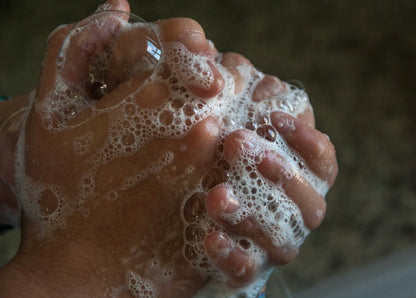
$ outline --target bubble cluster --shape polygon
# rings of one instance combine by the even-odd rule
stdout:
[[[121,190],[126,190],[131,188],[135,186],[148,176],[148,175],[157,173],[172,162],[174,158],[174,156],[173,152],[168,151],[163,154],[157,161],[148,167],[143,170],[140,171],[136,174],[134,176],[126,177],[121,186]]]
[[[257,221],[276,246],[298,247],[309,232],[303,221],[302,215],[298,207],[286,194],[282,186],[265,179],[257,168],[266,150],[276,151],[288,162],[287,179],[295,172],[300,174],[320,193],[324,195],[328,188],[327,184],[314,175],[300,156],[285,143],[269,119],[270,111],[283,111],[295,117],[310,106],[305,90],[283,83],[273,95],[256,102],[252,100],[255,89],[266,76],[259,71],[243,65],[236,68],[246,83],[240,92],[235,93],[235,78],[224,66],[203,54],[192,53],[182,44],[175,42],[161,42],[159,28],[155,25],[129,23],[122,18],[116,17],[121,26],[114,32],[109,46],[87,43],[82,49],[95,54],[85,67],[84,82],[77,84],[69,78],[67,71],[67,58],[74,43],[87,39],[92,26],[103,27],[106,20],[95,17],[78,25],[67,37],[58,60],[57,75],[55,89],[44,99],[35,103],[35,110],[42,119],[44,128],[55,134],[80,127],[89,118],[79,116],[103,117],[107,126],[104,139],[98,147],[90,150],[96,136],[89,131],[72,140],[73,153],[77,156],[88,156],[88,168],[78,180],[78,193],[74,196],[67,195],[59,185],[51,185],[32,180],[28,175],[23,179],[22,200],[25,210],[32,219],[38,222],[40,231],[45,234],[59,228],[65,228],[67,216],[78,210],[88,217],[90,211],[83,206],[92,198],[116,201],[121,193],[137,186],[150,175],[156,175],[173,163],[176,157],[174,152],[167,150],[161,153],[152,163],[123,179],[120,185],[100,194],[96,188],[97,172],[117,159],[136,156],[145,145],[156,139],[182,139],[196,124],[209,117],[217,118],[221,124],[215,164],[207,171],[196,185],[191,186],[182,203],[180,214],[184,224],[183,237],[184,241],[183,255],[189,263],[203,273],[216,277],[223,282],[224,278],[211,262],[205,251],[203,240],[207,234],[216,231],[228,232],[211,220],[207,213],[205,203],[207,193],[217,185],[228,185],[241,206],[236,213],[225,215],[224,219],[234,224],[241,222],[249,216]],[[243,128],[256,132],[263,139],[252,148],[245,149],[232,160],[226,161],[223,153],[224,141],[231,132]],[[123,59],[134,62],[121,67],[117,63],[122,51],[124,36],[133,33],[145,36],[147,54],[142,53],[139,59],[129,51]],[[128,270],[126,281],[128,290],[136,297],[155,297],[157,293],[153,283]],[[223,91],[211,99],[198,98],[187,86],[192,85],[208,90],[214,81],[213,63],[226,82]],[[110,101],[106,95],[117,87],[114,77],[121,77],[125,80],[143,74],[138,85],[133,87],[125,97],[115,103]],[[265,252],[251,239],[231,234],[232,243],[258,258],[260,263],[266,261]],[[197,165],[189,165],[185,171],[188,176],[194,174]],[[168,268],[163,270],[162,277],[171,278],[173,270]],[[183,143],[180,152],[187,148]],[[251,290],[259,288],[257,283]]]
[[[142,279],[139,275],[131,271],[130,270],[127,274],[126,283],[127,283],[127,287],[129,291],[134,297],[147,298],[152,298],[157,297],[157,293],[155,288],[150,281]]]
[[[91,141],[93,136],[91,132],[87,132],[87,133],[74,139],[73,142],[73,150],[75,154],[82,156],[88,153],[89,150],[91,145]]]
[[[210,65],[211,61],[207,56],[202,56],[188,51],[184,45],[180,43],[175,42],[171,42],[169,45],[164,47],[165,54],[170,57],[173,57],[172,62],[172,72],[175,74],[179,81],[186,82],[199,86],[203,89],[208,90],[211,86],[214,80],[214,76]],[[188,65],[188,67],[183,67],[183,65]]]
[[[35,181],[27,177],[24,186],[23,192],[26,194],[30,194],[25,197],[24,206],[28,216],[37,219],[37,223],[39,227],[39,233],[43,236],[58,228],[66,228],[66,217],[69,209],[68,202],[62,188],[58,185],[51,185]]]
[[[212,222],[205,210],[204,202],[208,191],[217,185],[229,185],[241,207],[235,213],[223,215],[224,219],[233,224],[239,223],[249,216],[255,219],[263,227],[263,231],[268,235],[277,247],[297,247],[302,244],[309,231],[304,224],[301,213],[297,205],[287,196],[282,187],[275,184],[264,178],[258,170],[258,165],[262,159],[262,152],[266,149],[280,150],[294,161],[293,152],[286,148],[282,140],[273,142],[265,137],[256,147],[249,150],[245,150],[233,160],[228,163],[220,159],[215,166],[210,169],[200,181],[199,190],[188,197],[184,202],[182,212],[185,225],[184,237],[185,241],[184,255],[191,264],[208,274],[214,270],[211,264],[206,262],[206,255],[204,250],[203,241],[205,235],[215,230],[218,231],[227,232],[221,227]],[[234,236],[234,243],[252,255],[257,256],[260,260],[265,258],[264,251],[255,245],[250,239]],[[217,167],[220,163],[224,168]]]

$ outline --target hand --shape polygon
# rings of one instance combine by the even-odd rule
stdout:
[[[247,214],[243,220],[237,223],[230,220],[239,209],[245,207],[240,201],[250,195],[240,195],[238,200],[235,194],[235,188],[231,185],[220,185],[213,188],[207,196],[207,208],[211,218],[226,229],[251,240],[266,251],[268,261],[275,265],[287,264],[296,256],[298,249],[308,231],[317,228],[322,221],[325,213],[326,207],[324,196],[328,188],[333,185],[337,172],[337,165],[333,146],[327,137],[310,126],[297,119],[280,112],[276,112],[271,115],[271,123],[291,148],[296,151],[305,163],[302,167],[307,167],[320,179],[324,182],[325,189],[317,189],[305,178],[304,173],[292,165],[280,155],[278,150],[271,150],[267,148],[255,148],[252,144],[262,144],[260,137],[250,130],[242,130],[234,132],[228,137],[224,147],[224,153],[227,160],[232,164],[241,154],[241,149],[262,156],[257,165],[257,171],[272,184],[283,188],[285,194],[294,202],[301,212],[306,229],[303,228],[303,223],[289,213],[288,224],[298,243],[297,245],[291,245],[288,239],[276,244],[275,240],[279,234],[279,225],[275,221],[276,216],[281,212],[282,204],[278,199],[268,201],[265,209],[269,212],[268,216],[260,218],[254,214]],[[214,232],[206,237],[205,242],[208,253],[218,267],[227,274],[230,284],[238,287],[253,281],[257,276],[262,264],[258,259],[247,251],[247,242],[243,245],[234,242],[225,232]],[[276,198],[280,195],[276,188],[271,194]],[[270,232],[270,227],[276,227],[276,234]]]
[[[64,27],[54,33],[50,40],[37,95],[26,123],[25,168],[20,182],[24,186],[22,196],[24,211],[22,248],[15,263],[26,262],[41,270],[43,266],[36,266],[46,260],[52,266],[60,267],[62,272],[75,270],[87,273],[98,272],[97,279],[87,286],[90,288],[77,290],[102,292],[101,281],[106,279],[114,290],[125,292],[124,279],[139,282],[152,282],[160,294],[173,283],[185,285],[176,294],[195,293],[205,282],[205,277],[189,265],[182,255],[183,240],[181,232],[184,228],[179,212],[183,199],[215,162],[221,126],[216,117],[206,117],[191,128],[184,138],[157,138],[141,143],[142,133],[151,130],[151,124],[139,129],[142,119],[135,119],[133,114],[140,109],[157,109],[167,103],[174,86],[183,87],[206,102],[220,93],[224,86],[224,80],[216,66],[217,51],[206,40],[202,30],[198,24],[188,19],[175,19],[158,22],[163,43],[180,42],[191,52],[206,58],[213,77],[208,86],[183,72],[179,79],[183,86],[173,83],[166,84],[150,79],[152,72],[125,72],[120,66],[124,61],[110,60],[109,65],[113,66],[102,81],[90,80],[91,68],[95,69],[96,55],[116,34],[119,46],[131,36],[137,36],[137,30],[120,34],[116,18],[108,18],[104,24],[110,30],[102,31],[93,26],[81,34],[74,36],[66,52],[67,63],[56,65],[62,44],[72,27]],[[228,235],[215,232],[207,236],[204,243],[208,254],[218,268],[227,274],[236,286],[241,286],[254,278],[258,262],[240,249],[233,249],[229,257],[223,258],[212,245]],[[224,199],[225,188],[217,185],[207,196],[207,209],[213,219],[230,230],[252,239],[272,255],[276,247],[266,245],[270,236],[256,237],[251,228],[230,224],[227,228],[227,221],[222,218],[220,200]],[[231,163],[233,156],[227,153],[227,148],[240,147],[245,138],[235,138],[241,131],[229,136],[224,147],[225,158]],[[254,101],[261,101],[269,93],[267,85],[258,88]],[[244,278],[232,276],[236,266],[245,266],[250,263]],[[274,167],[276,163],[264,161],[265,169],[258,168],[261,174],[272,181],[273,176],[267,172],[267,165]],[[110,1],[114,9],[127,11],[126,1]],[[92,38],[99,50],[86,46],[82,37]],[[76,279],[63,275],[64,280],[73,287],[82,277]],[[108,86],[104,93],[91,92],[91,87],[103,88],[103,81]],[[125,57],[130,64],[137,63],[126,54],[113,57]],[[78,259],[70,266],[62,263],[63,258],[69,260]],[[160,272],[164,272],[166,278],[156,278]],[[52,275],[44,274],[52,285]],[[65,89],[56,88],[70,85],[77,87]],[[64,108],[47,109],[53,105]],[[227,65],[225,55],[221,65]],[[176,66],[171,60],[168,66]],[[166,72],[158,72],[161,78]],[[123,50],[126,46],[113,48]],[[236,79],[236,94],[239,87]],[[48,238],[46,245],[42,238]],[[41,238],[33,237],[40,234]]]
[[[227,274],[229,286],[240,287],[253,281],[264,268],[264,259],[252,254],[254,243],[267,253],[266,262],[276,265],[287,264],[297,255],[299,246],[310,230],[317,228],[323,219],[326,208],[324,196],[335,180],[338,170],[334,148],[328,137],[315,129],[311,106],[307,105],[294,117],[282,112],[275,112],[270,115],[262,115],[260,121],[269,123],[248,123],[247,127],[256,132],[247,129],[235,131],[228,136],[224,145],[224,156],[226,161],[237,169],[244,169],[248,165],[243,163],[241,156],[256,156],[260,158],[254,165],[255,170],[250,174],[261,178],[262,183],[267,184],[270,190],[266,195],[258,193],[254,205],[248,208],[250,194],[244,193],[234,184],[228,183],[216,186],[208,193],[206,203],[209,216],[226,230],[217,230],[207,235],[204,242],[207,253],[219,269]],[[251,81],[238,70],[254,68],[250,62],[240,55],[233,53],[223,54],[221,62],[235,78],[235,93],[241,93]],[[275,77],[266,75],[258,84],[252,96],[253,102],[266,102],[272,98],[289,92],[288,86]],[[283,230],[282,218],[277,219],[277,214],[281,217],[284,206],[279,198],[283,195],[290,199],[294,206],[289,206],[294,211],[285,213],[289,232]],[[282,143],[286,143],[293,156],[282,155]],[[243,239],[241,243],[229,237],[231,232]],[[264,127],[271,131],[269,135],[264,133]],[[273,200],[263,199],[267,197],[275,196]],[[246,215],[241,216],[242,209]],[[287,239],[290,235],[295,239]],[[236,222],[235,217],[241,218]]]
[[[218,130],[216,120],[211,117],[207,117],[194,126],[184,138],[150,138],[144,142],[142,133],[148,133],[152,129],[148,123],[145,129],[139,127],[144,124],[143,118],[137,119],[134,110],[156,108],[168,100],[170,89],[162,83],[146,81],[147,77],[127,76],[112,86],[111,90],[98,101],[88,98],[84,82],[89,79],[85,74],[91,64],[90,47],[84,47],[83,38],[95,37],[98,46],[109,41],[108,36],[101,36],[94,26],[74,37],[66,52],[67,63],[57,65],[62,44],[71,30],[71,25],[56,30],[50,39],[38,91],[25,124],[24,168],[20,168],[21,197],[24,215],[22,225],[22,247],[13,263],[36,269],[36,274],[42,274],[45,285],[55,285],[56,291],[70,295],[79,292],[103,293],[103,280],[107,280],[104,291],[113,288],[123,292],[134,291],[132,283],[125,285],[125,280],[135,280],[140,276],[152,282],[161,296],[167,295],[174,296],[193,293],[204,284],[206,278],[193,269],[182,256],[182,221],[179,210],[183,197],[214,161]],[[185,18],[158,22],[165,42],[179,42],[209,59],[208,45],[198,24]],[[219,92],[221,88],[221,76],[213,74],[218,77],[207,89],[192,81],[186,87],[201,96],[208,97]],[[40,264],[47,261],[49,268],[58,268],[63,275],[58,283]],[[110,31],[117,27],[118,19],[106,18],[104,25]],[[78,272],[84,272],[87,277],[78,276],[75,281],[69,274],[75,267]],[[201,34],[200,44],[188,38],[190,33]],[[59,89],[68,86],[68,82],[77,82],[76,88]],[[96,277],[87,285],[84,281],[92,275]],[[173,282],[184,287],[175,287],[177,294],[172,289]],[[87,100],[88,104],[84,106],[75,106]],[[65,288],[65,284],[72,284],[72,289]]]

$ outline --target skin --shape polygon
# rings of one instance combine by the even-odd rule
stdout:
[[[127,270],[133,267],[119,261],[130,254],[132,246],[144,255],[134,261],[136,272],[144,276],[149,257],[155,248],[166,251],[170,258],[162,258],[162,266],[171,266],[178,272],[170,280],[156,284],[159,297],[187,297],[196,293],[208,281],[182,257],[183,235],[183,225],[179,210],[186,191],[172,182],[173,178],[183,175],[190,164],[195,165],[194,173],[185,177],[191,185],[195,185],[215,161],[215,150],[218,137],[218,121],[213,118],[206,118],[199,123],[181,140],[156,139],[148,143],[134,156],[119,159],[100,168],[97,176],[96,187],[102,194],[120,183],[117,177],[125,177],[148,166],[167,149],[175,153],[175,161],[160,172],[161,180],[152,174],[132,189],[120,193],[116,201],[101,200],[98,208],[89,200],[86,205],[91,211],[88,218],[77,212],[68,217],[66,229],[57,229],[47,240],[38,237],[39,232],[35,221],[27,216],[24,208],[22,216],[22,244],[16,257],[0,271],[0,288],[5,297],[58,297],[63,295],[71,297],[102,297],[110,286],[123,285]],[[32,110],[26,123],[26,174],[40,181],[63,186],[66,192],[73,193],[77,182],[88,167],[87,157],[74,156],[70,140],[93,130],[97,136],[91,144],[92,151],[99,149],[106,132],[108,119],[104,116],[81,113],[73,121],[83,124],[73,129],[54,134],[44,129],[39,115]],[[337,166],[334,148],[326,136],[315,129],[312,110],[308,109],[296,119],[280,112],[271,113],[272,124],[290,146],[300,154],[316,175],[332,186],[337,174]],[[298,249],[274,246],[259,224],[251,216],[235,226],[224,219],[224,214],[235,212],[239,206],[228,187],[220,185],[210,190],[206,200],[206,208],[211,218],[229,231],[252,239],[266,251],[270,262],[275,265],[287,264],[296,256]],[[270,181],[283,184],[285,191],[299,207],[308,228],[315,229],[321,222],[326,208],[325,199],[300,177],[284,181],[281,173],[286,164],[276,151],[266,152],[259,166],[260,173]],[[161,29],[164,41],[176,41],[182,43],[192,52],[205,55],[210,58],[214,79],[208,90],[190,81],[186,87],[198,96],[209,99],[219,93],[224,85],[224,80],[216,69],[214,61],[217,51],[208,42],[200,25],[191,19],[177,18],[157,22]],[[259,272],[258,260],[232,244],[227,233],[213,232],[205,236],[204,243],[207,254],[218,269],[226,275],[230,286],[241,287],[253,281]],[[35,102],[39,104],[46,98],[55,84],[57,57],[62,43],[72,26],[65,26],[54,32],[49,40]],[[123,77],[109,93],[97,102],[97,106],[110,106],[118,102],[143,82],[142,76]],[[244,129],[230,133],[224,145],[224,156],[229,161],[239,154],[241,146],[249,147],[249,141],[260,137],[251,131]],[[1,204],[16,207],[14,192],[14,165],[3,159],[0,170],[4,184],[0,186]],[[250,62],[239,54],[226,53],[221,62],[234,75],[237,93],[246,83],[236,70],[238,66],[244,64],[252,66]],[[135,99],[141,106],[151,106],[163,102],[165,95],[162,86],[155,85],[148,88],[147,93],[137,95]],[[73,69],[67,69],[63,72],[73,80],[82,81],[89,60],[88,51],[81,56],[73,49],[76,63]],[[254,101],[261,101],[283,85],[276,77],[266,76],[255,92]],[[1,104],[0,120],[27,103],[27,95]],[[7,156],[13,160],[17,134],[2,134],[0,141],[8,146]],[[129,11],[128,2],[120,0],[106,2],[115,10]],[[97,42],[105,42],[107,36],[97,36]],[[287,125],[288,120],[294,122],[295,130]],[[188,145],[185,152],[178,149],[184,144]],[[173,235],[170,240],[166,240],[166,234]],[[225,247],[229,253],[221,254]],[[322,211],[318,217],[316,210]],[[180,284],[185,287],[173,287]]]
[[[12,157],[15,153],[15,146],[18,134],[18,127],[12,124],[20,121],[20,113],[14,116],[12,115],[27,106],[27,94],[25,94],[9,100],[0,102],[0,123],[3,123],[0,136],[0,148],[2,148],[2,154],[0,160],[0,224],[4,224],[17,225],[17,202],[14,193],[15,184],[13,172],[14,170],[14,158]],[[7,122],[4,120],[9,119]]]

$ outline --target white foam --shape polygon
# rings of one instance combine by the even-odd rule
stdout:
[[[153,174],[160,172],[163,168],[170,164],[171,164],[174,159],[174,153],[170,151],[168,151],[163,154],[157,161],[148,167],[143,170],[140,171],[133,176],[129,177],[127,177],[124,181],[121,186],[121,190],[126,190],[131,188],[135,186],[148,176],[148,175]]]
[[[73,150],[75,154],[82,156],[88,153],[89,149],[91,145],[91,141],[93,136],[91,132],[87,132],[87,133],[74,139],[73,142]]]
[[[142,278],[137,274],[132,271],[128,271],[126,279],[127,287],[129,291],[134,297],[145,298],[152,298],[157,297],[157,292],[151,281]]]

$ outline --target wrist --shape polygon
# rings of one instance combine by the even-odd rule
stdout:
[[[15,169],[16,151],[18,138],[20,130],[22,123],[22,119],[25,112],[26,108],[22,108],[19,110],[14,112],[7,117],[0,125],[0,146],[1,150],[0,167],[0,178],[3,183],[10,188],[11,192],[15,192],[15,176],[14,178]]]
[[[61,297],[65,296],[72,297],[91,297],[104,295],[102,288],[103,281],[96,278],[97,272],[96,268],[90,265],[90,261],[96,259],[89,255],[87,256],[83,250],[66,245],[63,248],[58,241],[39,241],[32,235],[23,235],[22,244],[16,256],[7,265],[0,269],[0,289],[1,297]]]
[[[19,133],[27,103],[28,95],[26,94],[15,98],[0,102],[0,176],[0,180],[14,192],[15,184],[14,174],[15,170],[15,159],[16,147]]]
[[[2,297],[8,298],[9,297],[52,297],[57,296],[52,294],[50,290],[46,289],[45,288],[42,282],[36,274],[36,273],[29,270],[23,265],[18,262],[16,258],[2,268],[0,268],[0,292],[2,293]]]
[[[28,101],[29,93],[27,93],[14,97],[10,97],[0,96],[0,124],[4,122],[9,116],[18,110],[28,105]]]

